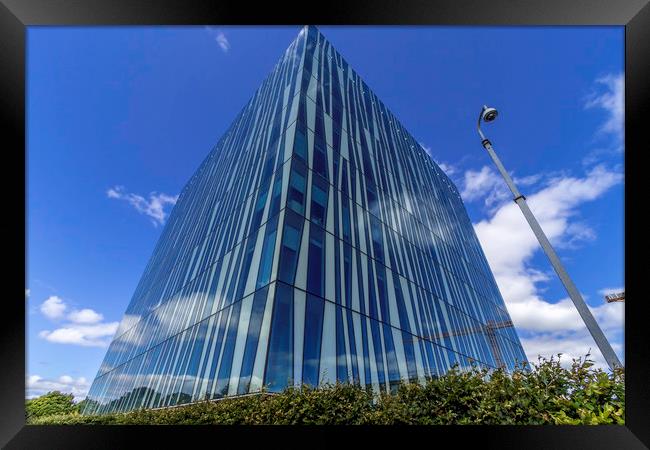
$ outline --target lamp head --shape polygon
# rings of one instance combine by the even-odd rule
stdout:
[[[496,109],[491,107],[488,107],[484,105],[483,108],[481,116],[482,120],[487,123],[492,121],[496,119],[498,113]]]

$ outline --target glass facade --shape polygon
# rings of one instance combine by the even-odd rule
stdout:
[[[85,414],[162,407],[259,391],[263,385],[276,392],[290,385],[350,382],[390,391],[401,381],[421,381],[441,374],[454,364],[512,368],[526,357],[456,187],[314,26],[305,27],[184,188],[161,235],[90,390]]]

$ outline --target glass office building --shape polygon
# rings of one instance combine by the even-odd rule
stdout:
[[[414,382],[441,375],[454,364],[512,368],[526,357],[456,187],[315,27],[305,27],[184,188],[161,235],[90,390],[86,414],[168,406],[259,391],[264,386],[274,392],[291,385],[350,382],[390,391],[401,381]]]

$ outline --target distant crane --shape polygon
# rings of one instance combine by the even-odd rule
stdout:
[[[513,327],[513,324],[511,320],[497,322],[490,320],[487,324],[468,329],[462,329],[446,333],[436,336],[427,336],[428,339],[436,340],[440,337],[444,338],[449,337],[467,335],[483,331],[486,333],[487,339],[498,367],[505,367],[500,347],[499,348],[497,337],[495,331],[497,329]]]
[[[605,296],[605,299],[607,303],[618,302],[624,302],[625,298],[625,292],[623,291],[624,292],[614,293]]]

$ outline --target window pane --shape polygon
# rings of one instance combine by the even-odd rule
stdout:
[[[249,391],[251,375],[255,360],[262,320],[267,298],[268,290],[268,286],[254,293],[252,309],[242,363],[237,394],[243,394]]]
[[[321,343],[324,309],[324,300],[313,295],[308,295],[306,304],[305,317],[304,351],[303,358],[303,383],[313,386],[317,386],[319,379],[319,370]]]
[[[278,217],[277,215],[267,226],[265,233],[265,239],[260,260],[260,267],[256,287],[259,288],[269,283],[273,259],[273,254],[275,246]]]
[[[297,161],[294,161],[292,165],[289,185],[289,189],[287,202],[289,207],[300,214],[304,214],[306,183],[306,167]]]
[[[271,392],[277,392],[282,390],[288,385],[293,384],[293,288],[282,283],[277,283],[276,292],[274,303],[269,342],[269,351],[265,379],[265,383]]]
[[[303,162],[306,161],[307,149],[307,142],[306,137],[303,131],[298,126],[295,133],[294,148],[293,150],[295,155],[299,157]]]
[[[308,291],[322,297],[324,296],[324,232],[321,228],[311,223],[309,241],[308,271],[307,288]]]
[[[278,268],[278,279],[293,285],[296,271],[296,267],[301,237],[302,225],[304,219],[293,212],[288,210],[285,217],[285,221],[281,247],[280,252],[280,258]]]
[[[271,202],[271,206],[269,216],[272,216],[278,213],[280,209],[280,205],[282,190],[282,170],[278,170],[275,175],[276,177],[273,187],[273,194]]]
[[[313,178],[311,196],[311,221],[322,226],[326,222],[328,194],[329,185],[323,179],[314,174]]]
[[[228,330],[225,344],[214,393],[215,397],[221,397],[227,394],[234,351],[235,343],[239,319],[240,308],[242,301],[235,303],[232,307],[233,309],[228,326]]]

